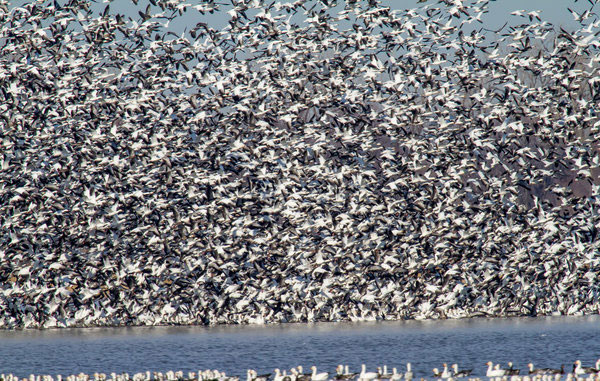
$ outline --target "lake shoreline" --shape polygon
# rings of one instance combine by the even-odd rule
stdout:
[[[141,328],[164,327],[202,327],[206,328],[221,327],[265,327],[293,325],[308,325],[332,323],[332,324],[355,323],[376,323],[413,322],[424,322],[457,321],[478,319],[487,320],[502,320],[520,318],[543,319],[575,317],[587,317],[600,316],[599,312],[593,311],[589,311],[591,312],[572,315],[566,315],[558,313],[543,315],[493,315],[480,312],[476,312],[463,317],[418,318],[386,319],[370,319],[338,320],[332,321],[328,320],[279,322],[275,321],[258,323],[223,323],[205,324],[189,323],[185,324],[171,323],[162,323],[150,325],[136,324],[122,324],[76,325],[78,324],[47,327],[30,327],[26,328],[20,327],[4,328],[0,328],[0,332],[5,331],[33,331],[38,330],[42,331],[51,330],[76,329],[111,328]]]
[[[0,356],[3,360],[3,373],[11,372],[21,378],[26,377],[34,370],[36,374],[63,374],[127,372],[131,375],[149,370],[165,372],[170,369],[191,372],[200,369],[220,369],[230,375],[245,375],[247,369],[255,369],[260,373],[272,373],[274,368],[289,369],[301,364],[307,369],[316,364],[323,371],[332,372],[338,364],[348,364],[351,371],[356,372],[364,362],[370,371],[387,364],[390,371],[394,367],[404,371],[406,363],[412,362],[416,379],[423,377],[430,378],[432,368],[456,362],[460,368],[474,367],[473,377],[485,377],[484,363],[493,359],[504,366],[511,360],[516,368],[525,369],[530,361],[538,367],[550,367],[565,364],[568,370],[573,361],[580,359],[586,366],[595,363],[600,341],[600,316],[584,316],[580,317],[509,318],[497,319],[476,318],[463,320],[342,323],[287,324],[240,326],[184,326],[93,328],[74,328],[42,330],[0,331]]]

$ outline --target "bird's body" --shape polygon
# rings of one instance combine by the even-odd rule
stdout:
[[[534,368],[533,364],[529,362],[528,367],[529,372],[528,370],[529,375],[537,375],[564,374],[564,365],[561,366],[561,369],[545,368]]]
[[[349,373],[348,368],[348,366],[339,365],[336,369],[336,375],[333,377],[337,380],[350,380],[355,378],[357,374],[355,373]]]
[[[506,371],[503,369],[499,369],[499,367],[494,367],[493,363],[491,361],[485,364],[488,365],[488,366],[486,374],[487,377],[501,377],[506,375]]]
[[[407,369],[404,375],[404,379],[407,381],[409,381],[413,379],[412,365],[410,362],[406,364],[406,367]]]
[[[576,360],[573,367],[573,373],[576,375],[591,374],[595,374],[599,372],[598,368],[586,367],[582,366],[582,362],[580,360]],[[595,364],[598,365],[598,362]]]
[[[324,381],[328,380],[329,377],[327,372],[325,372],[317,373],[317,368],[316,366],[312,366],[311,369],[312,369],[311,380],[314,381]]]
[[[378,378],[379,374],[380,373],[374,372],[367,372],[366,370],[366,366],[367,365],[363,364],[361,366],[361,372],[358,377],[359,380],[365,381],[370,380],[374,380]]]
[[[505,369],[506,373],[506,375],[511,376],[519,375],[520,373],[520,369],[515,369],[513,368],[513,364],[512,362],[508,362],[508,368]]]
[[[453,372],[452,377],[458,378],[462,377],[466,377],[468,376],[472,373],[472,369],[466,369],[460,370],[459,371],[458,366],[456,363],[452,365]]]
[[[402,373],[398,373],[396,368],[394,366],[392,374],[390,378],[391,381],[398,381],[402,379],[403,377]]]
[[[448,368],[447,363],[444,363],[443,365],[443,369],[441,374],[441,378],[448,378],[452,377],[452,375]]]

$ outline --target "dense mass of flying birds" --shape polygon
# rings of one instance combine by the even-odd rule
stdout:
[[[316,366],[312,366],[310,373],[303,373],[303,368],[299,366],[291,369],[289,375],[286,370],[275,369],[273,373],[260,374],[254,369],[247,369],[246,381],[348,381],[352,380],[365,381],[410,381],[416,378],[412,370],[411,363],[407,363],[405,373],[400,373],[395,367],[389,374],[387,366],[378,367],[376,372],[368,372],[364,363],[359,374],[350,372],[348,365],[338,365],[334,374],[318,371]],[[566,374],[566,380],[579,381],[597,381],[600,377],[600,358],[593,367],[583,367],[581,361],[577,360],[573,365],[572,372],[565,372],[564,365],[560,369],[544,368],[534,368],[532,363],[528,363],[528,369],[523,376],[518,368],[514,368],[512,363],[508,362],[508,368],[501,368],[501,364],[486,363],[488,367],[485,376],[492,381],[560,381],[562,376]],[[153,372],[148,371],[132,374],[127,373],[115,374],[95,373],[91,375],[82,373],[65,377],[65,381],[240,381],[240,376],[227,376],[225,372],[214,370],[197,371],[185,374],[181,371]],[[433,379],[452,381],[456,379],[468,377],[469,381],[481,380],[481,377],[469,377],[473,373],[472,369],[459,369],[458,364],[453,364],[450,369],[445,362],[441,371],[436,368],[433,369]],[[54,381],[54,377],[50,375],[31,375],[27,378],[20,378],[11,374],[0,374],[0,381]],[[57,375],[56,381],[63,381],[63,376]]]
[[[79,0],[36,1],[10,7],[2,0],[0,9],[0,328],[382,320],[597,313],[600,309],[599,255],[600,123],[599,20],[592,0],[569,4],[574,19],[566,26],[548,24],[539,11],[515,11],[503,28],[483,23],[489,0],[425,2],[415,9],[391,10],[375,0],[266,2],[255,0],[204,1],[193,4],[172,0],[152,0],[134,16],[118,14],[108,5]],[[178,34],[169,29],[190,13],[206,21],[215,12],[226,12],[228,21],[221,29],[201,21]]]

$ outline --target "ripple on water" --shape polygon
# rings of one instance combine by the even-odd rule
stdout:
[[[261,372],[271,372],[275,368],[287,369],[301,364],[307,369],[315,363],[321,371],[333,372],[337,363],[349,364],[352,371],[358,371],[363,362],[372,370],[384,364],[404,370],[407,362],[412,362],[416,378],[429,376],[433,367],[441,368],[442,363],[458,363],[461,368],[474,368],[474,376],[484,376],[486,361],[504,364],[511,360],[516,368],[525,369],[528,362],[532,362],[538,367],[559,367],[564,363],[568,370],[574,360],[580,359],[586,364],[594,364],[600,352],[600,318],[596,317],[484,319],[425,322],[408,321],[404,322],[295,324],[264,326],[180,327],[73,329],[38,331],[0,331],[0,357],[2,361],[2,372],[11,372],[22,377],[31,374],[66,374],[102,372],[130,372],[180,370],[186,372],[201,369],[220,369],[231,375],[245,375],[246,369],[253,368]]]

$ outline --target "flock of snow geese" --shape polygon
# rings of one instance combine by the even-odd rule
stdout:
[[[430,0],[410,9],[389,9],[376,0],[208,1],[151,0],[134,15],[119,14],[111,5],[81,0],[38,0],[14,7],[2,0],[0,6],[0,328],[385,320],[599,313],[600,219],[600,42],[596,0],[571,3],[572,24],[555,26],[543,20],[542,12],[516,10],[501,29],[483,23],[489,0]],[[201,20],[178,35],[169,28],[191,13]],[[216,12],[227,13],[227,25],[218,29],[206,21]]]
[[[331,375],[327,372],[318,372],[316,366],[311,366],[311,373],[303,373],[303,368],[299,366],[291,369],[289,374],[276,368],[273,373],[259,375],[254,369],[248,369],[246,381],[327,381],[331,380],[344,381],[356,380],[361,381],[410,381],[415,379],[412,369],[411,363],[407,363],[405,373],[399,373],[395,367],[392,373],[388,373],[387,366],[378,367],[376,372],[367,372],[365,364],[362,364],[361,373],[350,373],[347,365],[338,365],[335,374]],[[66,377],[64,381],[239,381],[241,377],[231,377],[218,370],[197,371],[185,374],[181,371],[153,372],[148,371],[131,375],[127,373],[119,374],[113,373],[109,375],[102,373],[95,373],[91,375],[83,373]],[[565,373],[564,366],[559,369],[543,368],[534,368],[533,364],[529,363],[527,375],[520,375],[520,369],[513,368],[513,363],[508,363],[509,367],[504,369],[499,365],[488,362],[486,376],[491,381],[559,381]],[[580,360],[574,362],[572,372],[566,374],[566,380],[579,381],[597,381],[600,377],[600,358],[593,367],[583,367]],[[441,373],[437,368],[433,368],[433,379],[453,381],[452,380],[471,376],[473,369],[459,370],[458,365],[454,363],[450,370],[445,362]],[[55,378],[50,375],[31,375],[27,378],[20,379],[12,374],[0,374],[0,381],[63,381],[63,377],[59,375]],[[478,377],[471,377],[469,381],[482,380]]]

